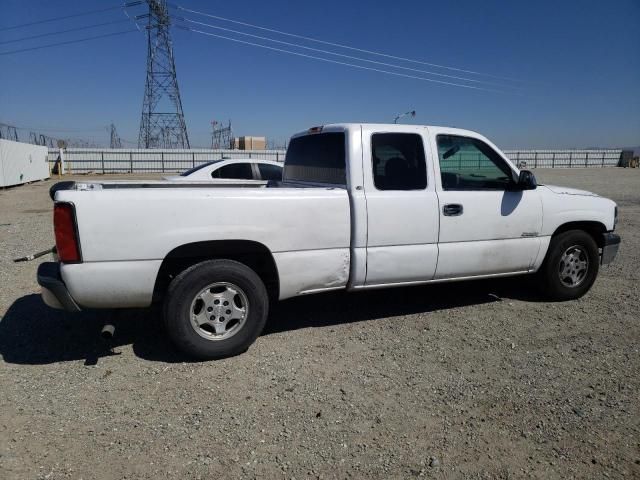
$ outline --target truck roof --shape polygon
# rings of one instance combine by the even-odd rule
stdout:
[[[413,130],[417,128],[422,128],[444,130],[453,134],[477,136],[484,138],[483,136],[474,131],[454,127],[430,125],[402,124],[383,123],[333,123],[315,126],[304,131],[298,132],[291,138],[312,133],[319,133],[320,131],[343,130],[349,130],[358,129],[363,126],[382,131],[400,131]]]

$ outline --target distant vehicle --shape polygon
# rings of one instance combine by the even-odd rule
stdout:
[[[259,180],[265,181],[272,180],[282,180],[283,163],[274,161],[244,158],[242,159],[224,159],[212,161],[195,167],[184,172],[177,176],[168,176],[163,178],[167,181],[191,182],[208,181],[220,179]]]

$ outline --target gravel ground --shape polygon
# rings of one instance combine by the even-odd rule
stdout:
[[[51,206],[47,193],[51,181],[0,191],[0,414],[0,479],[239,478],[603,478],[640,477],[639,339],[640,299],[640,170],[619,169],[536,171],[540,181],[594,190],[619,202],[623,244],[616,263],[603,269],[591,293],[577,301],[554,304],[539,300],[526,280],[485,281],[354,294],[333,293],[289,300],[273,308],[266,331],[247,353],[223,361],[195,363],[182,358],[164,338],[157,311],[92,312],[70,315],[47,309],[39,298],[35,275],[38,261],[14,265],[10,259],[52,245]],[[97,336],[105,318],[115,321],[117,335],[111,352]]]

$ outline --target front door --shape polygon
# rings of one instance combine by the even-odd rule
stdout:
[[[440,224],[439,239],[439,259],[435,278],[451,278],[527,271],[532,267],[540,247],[539,233],[542,225],[542,202],[536,190],[513,191],[517,173],[501,155],[484,141],[476,138],[438,132],[436,136],[440,187],[438,191]]]

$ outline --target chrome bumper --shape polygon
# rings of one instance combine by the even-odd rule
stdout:
[[[41,287],[42,293],[41,293],[44,303],[53,308],[62,309],[72,312],[77,312],[81,310],[70,294],[60,275],[60,265],[56,262],[45,262],[39,265],[37,273],[37,279],[38,283]]]
[[[603,244],[601,258],[601,264],[604,265],[611,263],[614,259],[618,251],[620,245],[621,239],[619,235],[611,233],[604,233],[603,236]]]

